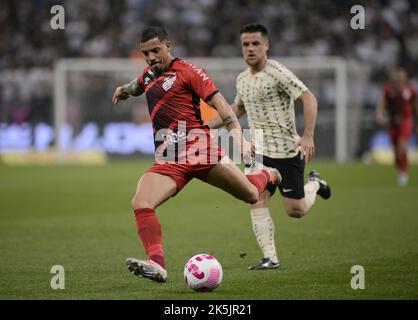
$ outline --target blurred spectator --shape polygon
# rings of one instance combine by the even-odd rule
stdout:
[[[271,43],[269,55],[274,56],[335,55],[368,63],[371,69],[371,88],[378,86],[387,77],[388,71],[400,63],[407,65],[414,83],[418,72],[418,7],[415,0],[344,0],[338,1],[320,0],[316,1],[306,0],[291,1],[257,0],[123,0],[119,1],[103,0],[92,1],[76,0],[61,1],[51,0],[3,0],[0,4],[0,121],[6,121],[4,112],[10,112],[13,100],[24,101],[40,105],[45,109],[37,117],[46,117],[45,121],[51,121],[51,92],[46,89],[45,82],[52,81],[50,74],[55,60],[64,57],[129,57],[136,48],[138,34],[145,25],[157,24],[164,25],[174,41],[174,54],[180,56],[240,56],[238,32],[242,25],[249,22],[259,21],[269,27]],[[50,9],[54,4],[62,4],[66,11],[66,30],[53,31],[49,24],[51,18]],[[350,30],[350,8],[357,4],[364,5],[366,12],[366,30]],[[376,101],[368,101],[371,109]]]

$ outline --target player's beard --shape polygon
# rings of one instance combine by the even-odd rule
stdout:
[[[159,62],[152,64],[151,67],[154,74],[154,75],[158,75],[162,74],[163,70],[162,63],[160,60]]]
[[[266,63],[267,59],[266,55],[261,57],[254,55],[250,58],[248,56],[245,60],[248,66],[249,66],[253,69],[261,69],[262,66]]]
[[[169,66],[172,60],[170,60],[167,62],[162,62],[165,60],[162,60],[158,62],[151,65],[152,70],[154,74],[155,75],[157,76],[162,74]]]
[[[247,57],[246,62],[249,66],[257,66],[259,63],[260,65],[261,59],[256,58],[258,57],[253,57],[251,58]]]
[[[157,76],[161,74],[162,72],[160,65],[158,66],[151,66],[152,70],[155,76],[156,74]]]

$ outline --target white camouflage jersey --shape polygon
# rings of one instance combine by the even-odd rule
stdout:
[[[237,94],[235,100],[236,104],[244,107],[247,113],[249,126],[251,130],[251,140],[255,144],[257,153],[261,153],[272,158],[290,158],[296,156],[299,150],[293,150],[294,146],[299,138],[300,138],[296,130],[294,104],[294,100],[298,98],[308,88],[292,72],[283,65],[276,61],[268,59],[266,65],[263,70],[255,74],[251,74],[250,67],[238,75],[236,82]],[[261,152],[261,136],[254,133],[254,129],[262,129],[263,148]]]

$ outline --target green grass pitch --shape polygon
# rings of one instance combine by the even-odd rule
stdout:
[[[222,191],[196,180],[191,182],[179,195],[162,205],[157,211],[162,227],[169,277],[168,283],[160,284],[132,276],[125,267],[125,258],[130,257],[144,258],[144,252],[139,242],[130,203],[138,179],[152,161],[133,161],[129,162],[114,162],[104,166],[0,167],[0,299],[418,299],[418,167],[412,167],[410,185],[405,188],[397,188],[395,168],[387,166],[366,166],[359,163],[340,165],[330,162],[312,162],[305,171],[315,168],[332,183],[333,197],[328,202],[319,198],[309,214],[301,220],[286,217],[278,194],[274,197],[270,208],[275,222],[278,251],[282,266],[279,271],[251,272],[247,267],[261,258],[252,230],[248,206]],[[183,282],[183,268],[188,258],[198,253],[213,253],[223,265],[224,279],[220,287],[212,293],[194,293]],[[50,283],[52,276],[50,270],[53,265],[62,265],[65,270],[65,290],[51,290]],[[353,265],[362,265],[365,270],[365,290],[353,290],[349,284],[353,276],[350,272]],[[240,256],[241,251],[248,254],[244,257]]]

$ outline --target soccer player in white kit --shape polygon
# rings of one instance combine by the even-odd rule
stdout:
[[[304,175],[305,163],[311,160],[314,154],[314,134],[317,112],[317,100],[310,90],[288,68],[276,61],[268,59],[267,53],[269,46],[267,29],[262,24],[247,24],[241,30],[241,42],[243,56],[249,68],[239,74],[236,80],[237,95],[232,107],[238,118],[246,113],[248,117],[248,123],[252,133],[251,140],[255,147],[256,156],[254,164],[245,170],[250,171],[258,168],[258,161],[269,167],[277,168],[282,176],[282,182],[277,186],[281,193],[286,213],[291,217],[300,218],[305,215],[314,203],[317,194],[327,200],[331,194],[329,185],[314,171],[308,172],[308,182],[304,184]],[[269,186],[256,204],[251,205],[251,214],[253,230],[263,254],[262,260],[248,269],[253,270],[278,269],[280,265],[275,246],[275,228],[268,208],[269,200],[275,191],[276,186]],[[304,122],[304,131],[301,138],[296,131],[294,103],[298,98],[303,102]],[[207,123],[212,128],[216,128],[222,125],[220,118],[216,117]],[[254,133],[256,129],[262,130],[262,139],[258,140]]]

